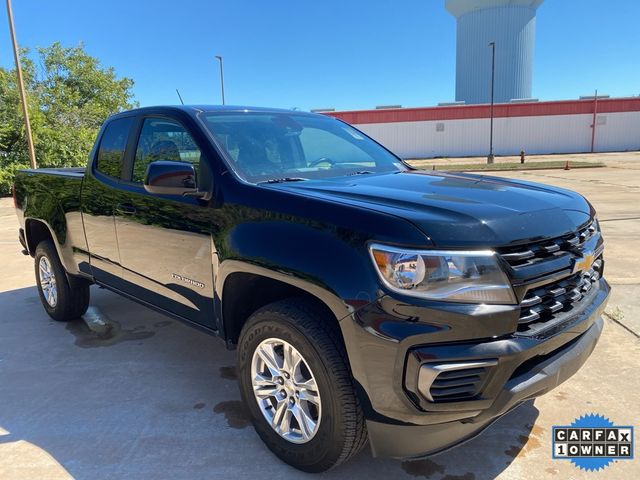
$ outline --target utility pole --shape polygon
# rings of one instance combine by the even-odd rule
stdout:
[[[219,60],[220,68],[221,93],[222,101],[222,105],[225,105],[225,101],[224,82],[223,59],[223,56],[216,55],[215,58]]]
[[[494,92],[495,70],[495,42],[491,42],[488,44],[492,49],[492,56],[491,79],[491,87],[490,110],[490,147],[489,154],[487,158],[487,164],[494,164],[493,145],[493,132],[494,110]]]
[[[31,168],[37,168],[35,152],[30,124],[27,101],[25,90],[19,54],[19,48],[17,42],[12,11],[11,0],[6,0],[10,31],[12,39],[14,56],[16,68],[18,88],[20,94],[24,118],[26,135],[30,160]]]

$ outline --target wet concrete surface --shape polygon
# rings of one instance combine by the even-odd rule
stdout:
[[[83,321],[72,322],[66,323],[66,329],[75,336],[75,345],[83,348],[104,347],[112,346],[122,342],[132,341],[139,342],[155,335],[155,330],[149,330],[143,325],[135,326],[129,329],[123,328],[119,322],[110,318],[101,312],[95,307],[89,307],[88,311],[83,317]],[[156,322],[153,326],[157,328],[169,325],[171,321],[165,321],[161,322]]]
[[[5,269],[0,278],[0,479],[124,479],[297,478],[308,477],[277,460],[257,437],[242,406],[236,380],[235,353],[226,350],[222,342],[107,291],[92,287],[91,309],[83,322],[64,324],[51,321],[41,307],[34,284],[32,259],[22,256],[15,240],[17,227],[10,199],[0,199],[0,263]],[[622,324],[606,318],[604,335],[584,368],[556,390],[507,414],[476,438],[459,447],[427,459],[408,461],[372,458],[366,449],[344,466],[316,477],[334,479],[414,479],[447,480],[571,478],[640,479],[638,462],[618,461],[599,474],[581,472],[568,462],[551,460],[551,426],[570,424],[577,416],[593,412],[603,414],[618,424],[640,425],[639,389],[640,341]],[[632,286],[640,273],[636,262],[628,272],[616,253],[633,248],[630,235],[639,227],[633,223],[626,229],[609,229],[612,258],[608,265],[615,282]],[[594,189],[594,204],[607,215],[630,215],[635,192],[631,187],[623,192],[620,205],[604,197],[604,186]],[[633,313],[640,303],[636,295],[619,296],[612,308]],[[633,183],[615,171],[607,177],[607,169],[597,169],[601,181]],[[586,182],[580,175],[568,182],[571,189]]]
[[[226,366],[220,367],[219,371],[220,373],[220,377],[229,380],[237,380],[236,366],[234,365],[232,366]]]
[[[244,403],[239,400],[232,400],[230,401],[226,401],[220,402],[213,407],[213,412],[217,414],[224,414],[229,427],[233,428],[240,429],[250,426],[251,422],[248,410]]]

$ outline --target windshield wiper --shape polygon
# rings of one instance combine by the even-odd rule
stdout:
[[[267,183],[268,184],[278,183],[291,182],[304,181],[308,180],[307,178],[299,177],[283,177],[281,178],[269,179],[264,181],[258,182],[256,183],[261,184]]]
[[[349,176],[354,175],[360,175],[369,174],[373,174],[374,172],[366,170],[361,170],[363,171],[358,171],[352,172],[348,174]]]

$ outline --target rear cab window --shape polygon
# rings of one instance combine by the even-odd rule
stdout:
[[[95,169],[99,172],[113,178],[120,179],[122,174],[125,150],[134,117],[125,117],[110,121],[105,128],[100,143],[96,160]]]

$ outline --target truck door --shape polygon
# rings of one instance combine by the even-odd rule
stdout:
[[[114,208],[120,195],[119,187],[124,166],[124,157],[131,130],[135,120],[134,116],[114,118],[103,128],[99,141],[84,177],[81,195],[81,208],[90,261],[90,265],[80,264],[79,269],[94,276],[97,281],[121,289],[120,283],[122,274],[114,219]]]
[[[143,181],[147,166],[150,162],[162,160],[189,162],[195,165],[196,172],[203,172],[208,166],[202,152],[187,129],[178,120],[164,116],[147,116],[140,119],[138,140],[132,143],[133,149],[130,172],[123,187],[129,194],[115,208],[115,222],[126,293],[189,320],[216,329],[213,305],[213,287],[212,258],[214,254],[208,208],[199,198],[149,194],[143,187]],[[201,190],[207,189],[209,185],[202,185],[209,175],[199,174],[197,180]]]

